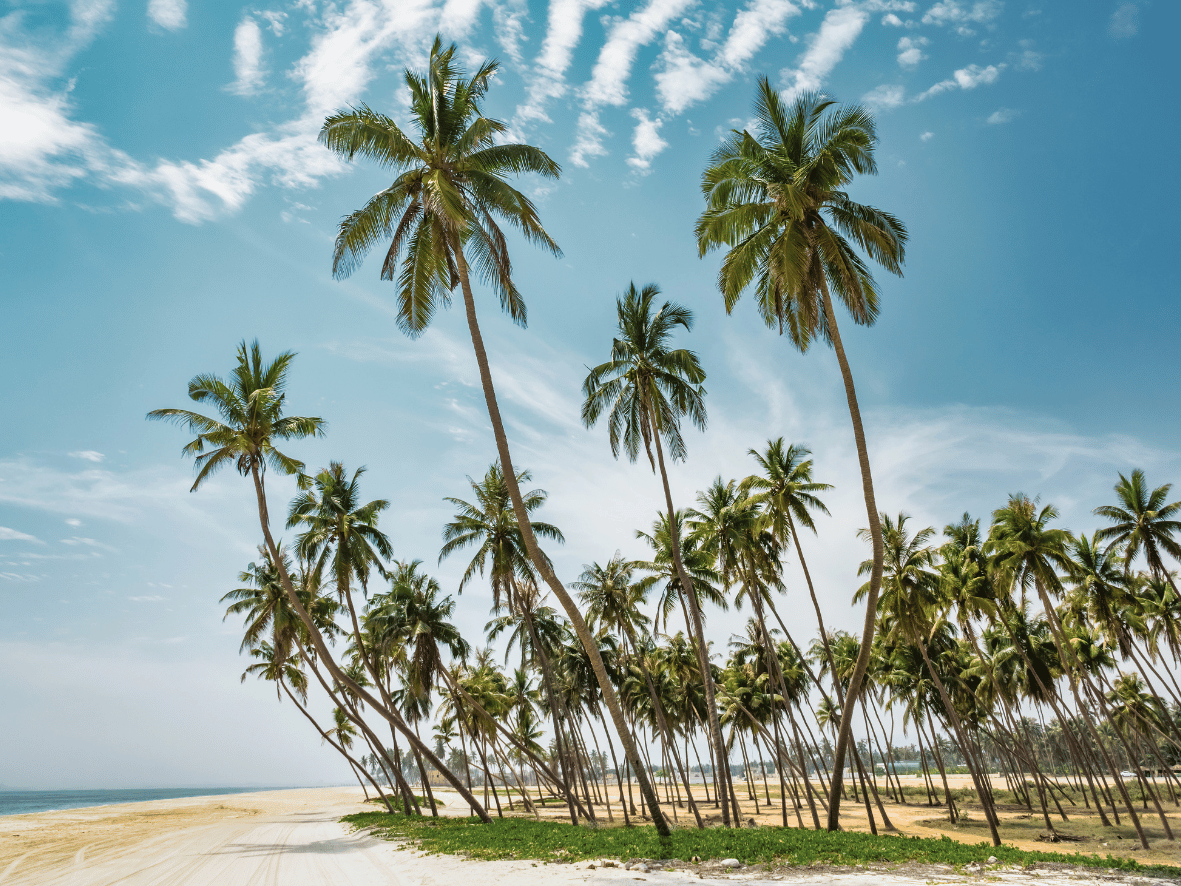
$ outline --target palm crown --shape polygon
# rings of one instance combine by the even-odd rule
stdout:
[[[696,355],[687,349],[671,349],[668,342],[678,325],[689,331],[693,324],[692,311],[668,300],[655,310],[659,287],[651,284],[638,291],[633,283],[617,302],[619,335],[614,339],[610,359],[591,370],[582,386],[585,399],[582,411],[583,422],[589,428],[607,411],[612,452],[617,458],[621,445],[632,462],[638,457],[641,442],[655,468],[651,448],[653,435],[660,434],[668,441],[670,453],[675,460],[685,458],[685,446],[680,431],[680,419],[687,415],[699,429],[704,429],[706,422],[703,382],[706,376]]]
[[[469,79],[455,61],[456,45],[445,47],[436,36],[426,74],[405,71],[415,138],[411,138],[389,117],[363,106],[339,111],[326,119],[318,138],[325,146],[350,160],[360,155],[398,173],[392,184],[341,221],[333,255],[333,275],[339,278],[350,275],[376,243],[390,241],[380,276],[398,283],[398,326],[412,336],[425,331],[438,305],[446,306],[469,261],[479,277],[498,293],[503,308],[519,325],[526,323],[526,307],[512,280],[512,267],[504,234],[496,221],[506,221],[528,239],[559,255],[561,251],[542,226],[532,201],[505,181],[505,174],[531,173],[557,179],[561,168],[539,148],[523,144],[496,144],[496,137],[506,132],[504,123],[484,116],[480,106],[499,63],[486,60]]]
[[[1129,478],[1120,473],[1120,482],[1113,487],[1120,501],[1119,505],[1094,508],[1094,514],[1107,518],[1113,525],[1098,530],[1095,536],[1096,541],[1111,540],[1124,546],[1125,569],[1141,550],[1154,577],[1165,577],[1172,585],[1172,579],[1164,565],[1162,552],[1181,562],[1181,546],[1176,537],[1181,535],[1181,502],[1167,503],[1172,484],[1166,484],[1149,491],[1143,470],[1134,469]]]
[[[468,478],[476,500],[475,504],[451,496],[444,499],[459,509],[454,519],[443,528],[444,544],[440,551],[439,562],[457,551],[478,544],[476,552],[465,571],[458,588],[459,593],[478,572],[481,576],[489,569],[495,609],[499,609],[503,602],[511,607],[522,586],[535,586],[536,580],[535,569],[528,554],[512,505],[507,484],[500,463],[492,463],[481,482]],[[561,531],[553,524],[530,520],[534,534],[560,542],[565,541]],[[548,496],[543,489],[527,491],[523,497],[526,513],[531,512],[542,505]],[[517,473],[517,483],[527,482],[532,478],[528,470]]]
[[[823,305],[823,290],[827,284],[842,301],[856,322],[870,326],[878,314],[878,291],[868,267],[852,246],[856,244],[891,273],[900,274],[907,237],[905,226],[890,213],[852,201],[844,190],[857,174],[875,174],[875,126],[871,115],[859,106],[840,106],[816,93],[804,93],[788,108],[766,77],[762,77],[755,107],[757,137],[737,130],[716,150],[700,184],[708,205],[695,226],[701,256],[718,247],[729,247],[717,279],[729,312],[747,288],[754,284],[760,313],[766,323],[787,332],[801,351],[818,335],[828,340],[830,335]]]
[[[312,481],[313,489],[302,491],[291,503],[287,524],[289,528],[304,527],[298,545],[299,553],[309,562],[316,561],[317,570],[328,564],[336,580],[339,595],[343,599],[351,581],[355,577],[365,589],[372,568],[385,575],[382,559],[392,557],[392,548],[386,535],[377,528],[379,513],[389,507],[389,501],[378,499],[362,505],[358,481],[366,468],[358,468],[350,478],[341,463],[332,462],[328,468],[318,473]]]
[[[158,409],[148,413],[149,420],[164,420],[187,427],[198,435],[182,449],[185,455],[194,455],[197,474],[191,489],[195,491],[204,481],[228,464],[233,464],[244,477],[254,469],[264,471],[268,466],[283,474],[299,474],[303,468],[303,463],[277,450],[275,442],[322,435],[326,425],[322,418],[283,416],[287,374],[294,352],[284,352],[269,363],[264,362],[257,339],[247,348],[245,341],[239,345],[236,366],[228,381],[208,373],[197,375],[189,382],[189,397],[196,402],[213,404],[221,419],[182,409]]]

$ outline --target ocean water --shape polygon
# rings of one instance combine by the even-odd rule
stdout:
[[[203,788],[165,788],[143,789],[35,791],[22,791],[0,790],[0,816],[145,801],[229,794],[267,790],[274,788],[207,787]]]

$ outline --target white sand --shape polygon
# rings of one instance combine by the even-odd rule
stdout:
[[[749,873],[701,876],[695,872],[634,871],[521,861],[487,862],[423,855],[365,835],[349,833],[338,818],[362,808],[360,789],[330,788],[255,793],[159,801],[0,818],[0,886],[114,886],[380,886],[494,886],[582,884],[589,886],[643,882],[658,884],[743,882],[752,885],[774,881],[841,886],[910,886],[980,879],[934,869],[907,876],[883,873],[784,872],[768,880]],[[1110,879],[1105,875],[1031,874],[991,871],[985,875],[991,883],[1063,885]],[[466,814],[453,797],[448,812]],[[1127,878],[1131,882],[1147,883],[1146,878]]]

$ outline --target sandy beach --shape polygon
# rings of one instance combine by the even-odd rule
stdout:
[[[428,856],[349,830],[338,821],[341,816],[364,808],[359,788],[320,788],[200,797],[0,817],[0,885],[5,886],[105,886],[117,884],[132,886],[336,886],[342,884],[417,886],[506,886],[527,880],[547,886],[563,884],[670,883],[742,881],[752,884],[788,879],[801,883],[824,883],[842,886],[884,886],[965,881],[965,876],[948,869],[896,872],[832,872],[776,870],[773,874],[669,871],[638,872],[587,865],[547,865],[524,861],[482,862],[453,857]],[[1081,883],[1110,878],[1100,872],[1023,874],[1013,871],[988,871],[991,882]],[[451,797],[450,812],[465,813]],[[1128,882],[1148,882],[1145,878],[1129,877]]]

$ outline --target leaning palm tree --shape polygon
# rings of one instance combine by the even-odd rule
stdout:
[[[296,545],[301,557],[319,569],[328,569],[335,580],[338,598],[347,610],[352,622],[357,647],[374,680],[378,680],[375,665],[362,639],[358,613],[353,601],[351,586],[355,579],[367,593],[369,575],[374,570],[384,576],[386,572],[382,560],[392,557],[392,546],[388,538],[377,526],[380,512],[389,507],[389,501],[380,499],[361,504],[359,482],[365,467],[358,468],[350,478],[340,462],[332,462],[328,468],[320,471],[310,483],[313,488],[304,490],[290,503],[287,528],[303,528]]]
[[[1121,503],[1113,506],[1101,506],[1094,509],[1094,513],[1109,520],[1113,525],[1098,530],[1095,535],[1095,541],[1112,541],[1124,546],[1124,561],[1126,569],[1137,555],[1143,551],[1152,578],[1167,580],[1175,595],[1181,596],[1171,575],[1165,566],[1162,554],[1166,554],[1181,563],[1181,519],[1181,501],[1166,503],[1172,484],[1166,484],[1149,491],[1143,470],[1134,469],[1129,478],[1120,473],[1120,482],[1113,487]]]
[[[687,453],[681,430],[681,420],[687,416],[700,430],[706,426],[704,371],[696,354],[690,350],[670,347],[670,339],[678,327],[691,331],[693,319],[691,310],[669,300],[658,306],[659,287],[651,283],[639,291],[633,282],[616,302],[618,330],[608,360],[590,370],[583,384],[582,421],[589,428],[606,414],[612,454],[617,458],[622,448],[631,462],[637,461],[642,447],[654,472],[659,468],[668,515],[675,514],[664,456],[663,438],[673,460],[683,460]],[[678,527],[673,520],[669,523],[673,562],[689,608],[700,655],[706,655],[701,613],[693,582],[683,562]],[[712,679],[705,679],[711,739],[717,764],[722,766],[727,754],[714,699]],[[730,826],[729,810],[723,805],[723,825]],[[702,672],[709,674],[708,661],[703,657]]]
[[[731,311],[743,292],[753,285],[762,319],[787,334],[802,352],[818,337],[832,344],[840,367],[854,432],[873,547],[873,562],[860,657],[850,685],[851,701],[856,701],[868,666],[884,554],[868,454],[852,373],[843,347],[832,298],[834,292],[858,324],[871,325],[878,314],[878,290],[866,263],[854,249],[854,243],[891,273],[901,274],[907,231],[900,221],[887,212],[852,201],[844,190],[858,174],[875,174],[876,128],[871,114],[859,106],[841,106],[813,92],[802,95],[788,108],[766,77],[761,77],[755,107],[757,135],[735,131],[715,152],[700,184],[708,205],[695,226],[701,256],[716,248],[728,248],[717,279],[727,310]],[[845,704],[838,734],[828,820],[830,831],[838,828],[843,766],[856,705]]]
[[[405,72],[415,139],[406,134],[391,118],[363,106],[337,112],[326,119],[318,138],[325,146],[350,160],[361,155],[397,173],[393,182],[341,222],[334,251],[333,272],[338,278],[350,275],[375,245],[389,243],[382,266],[381,278],[398,282],[398,325],[412,337],[426,330],[437,308],[449,304],[452,291],[459,285],[497,449],[529,556],[567,614],[580,641],[586,649],[627,756],[638,769],[640,757],[591,634],[573,600],[542,553],[531,529],[516,477],[477,316],[469,270],[494,290],[504,311],[518,323],[525,324],[528,310],[513,280],[507,242],[499,223],[507,222],[530,241],[558,256],[560,249],[543,227],[533,202],[509,184],[505,176],[529,173],[557,179],[561,168],[546,153],[531,145],[496,143],[508,129],[503,122],[484,116],[481,105],[499,64],[485,60],[470,78],[457,62],[455,44],[445,47],[438,36],[432,46],[427,73]],[[640,772],[640,787],[653,806],[657,829],[664,834],[668,829],[646,776]]]
[[[183,448],[184,455],[194,455],[197,474],[191,492],[222,468],[232,464],[242,475],[252,478],[265,545],[287,597],[306,629],[315,652],[333,678],[368,703],[397,730],[403,732],[412,743],[419,741],[396,711],[391,711],[346,674],[332,656],[322,633],[300,598],[271,532],[264,477],[268,468],[282,475],[302,476],[303,463],[277,449],[279,443],[323,434],[325,422],[319,417],[284,416],[287,376],[294,353],[286,351],[270,362],[264,361],[257,340],[248,348],[244,341],[238,348],[237,363],[229,382],[209,373],[196,376],[189,383],[189,397],[197,403],[211,404],[221,416],[217,419],[191,410],[164,408],[147,413],[148,420],[165,420],[185,427],[198,436]],[[424,744],[422,751],[485,822],[491,820],[460,780],[443,765]]]

